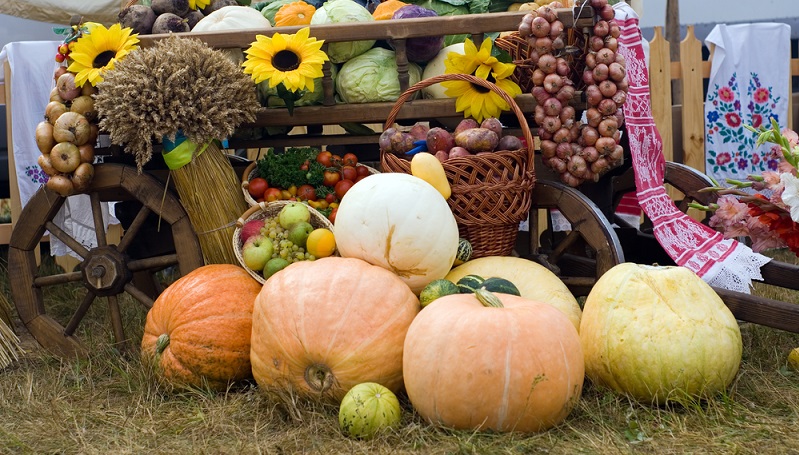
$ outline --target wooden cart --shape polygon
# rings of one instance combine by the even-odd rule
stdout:
[[[23,323],[41,345],[59,355],[72,356],[87,352],[81,338],[92,336],[87,315],[105,301],[114,345],[136,346],[138,342],[125,334],[123,314],[130,305],[146,312],[162,289],[165,269],[184,274],[203,264],[199,243],[178,198],[164,185],[165,167],[153,163],[142,175],[118,153],[110,149],[105,163],[97,165],[95,179],[87,192],[91,201],[98,246],[89,250],[64,232],[53,221],[65,199],[43,188],[25,205],[12,234],[9,247],[9,273],[12,297]],[[609,218],[584,193],[547,178],[539,171],[530,212],[530,233],[518,244],[521,254],[549,266],[577,295],[585,295],[597,279],[612,266],[625,261],[622,244]],[[470,33],[477,44],[486,32],[515,31],[524,13],[497,13],[338,25],[313,26],[312,35],[328,42],[392,38],[396,47],[401,89],[408,89],[407,63],[404,40],[426,35]],[[333,98],[333,86],[326,68],[324,105],[295,108],[293,116],[283,109],[265,109],[252,126],[308,126],[308,133],[232,143],[235,148],[305,145],[367,145],[377,143],[377,135],[358,136],[321,134],[322,126],[347,122],[383,124],[394,103],[376,103],[357,105],[336,105]],[[799,333],[799,313],[792,305],[718,290],[738,318]],[[75,271],[43,270],[37,263],[35,249],[48,232],[79,254],[83,260]],[[406,103],[396,120],[405,121],[458,118],[453,100],[418,99]],[[707,179],[689,168],[669,162],[665,180],[684,193],[687,200],[707,201],[708,195],[696,191],[708,185]],[[125,233],[117,244],[107,242],[100,207],[102,201],[122,201]],[[190,34],[217,48],[247,48],[255,39],[255,31]],[[572,231],[560,236],[537,236],[551,207],[557,209],[572,223]],[[767,280],[781,286],[797,288],[790,278],[797,276],[795,267],[773,264],[763,269]],[[569,8],[557,12],[567,28],[587,32],[592,26],[589,8],[587,17],[575,17]],[[63,288],[78,295],[75,308],[57,307],[48,297]],[[631,173],[609,179],[614,195],[631,189]],[[531,113],[536,103],[530,94],[522,94],[515,101],[524,112]],[[263,34],[296,32],[299,26],[263,30]],[[141,36],[141,46],[148,46],[164,36]],[[247,164],[231,157],[239,171]],[[573,103],[579,107],[582,101],[576,98]]]

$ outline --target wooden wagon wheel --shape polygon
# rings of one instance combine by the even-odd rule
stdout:
[[[115,345],[123,349],[128,344],[123,325],[120,301],[121,294],[127,294],[140,303],[145,310],[152,307],[155,296],[134,277],[151,276],[170,266],[178,266],[181,273],[186,273],[204,264],[199,243],[185,211],[175,196],[165,191],[163,185],[151,175],[138,173],[135,167],[118,164],[100,164],[95,166],[95,174],[92,184],[86,192],[90,198],[98,247],[88,249],[52,222],[66,199],[43,187],[33,196],[23,209],[10,240],[8,262],[11,294],[21,320],[36,340],[45,348],[60,356],[81,356],[87,353],[86,347],[78,337],[78,331],[93,304],[106,300]],[[48,274],[37,266],[36,249],[46,232],[62,241],[83,259],[77,271]],[[151,214],[160,216],[161,228],[170,231],[174,240],[174,252],[147,258],[132,258],[127,252],[141,234],[146,221]],[[108,243],[101,211],[101,201],[138,200],[142,205],[117,245]],[[45,294],[60,286],[75,289],[76,307],[68,309],[57,317],[45,301]]]
[[[612,267],[624,261],[624,256],[617,236],[607,219],[594,203],[577,190],[561,183],[552,181],[538,180],[532,193],[532,201],[530,213],[530,233],[537,233],[543,216],[549,217],[549,210],[544,210],[545,215],[541,214],[539,209],[557,209],[572,225],[571,231],[564,233],[555,233],[551,231],[542,236],[530,235],[530,252],[531,258],[552,270],[569,288],[576,295],[586,295],[599,277]]]

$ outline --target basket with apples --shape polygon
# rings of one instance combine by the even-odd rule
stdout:
[[[323,257],[338,255],[333,232],[333,225],[327,217],[306,203],[298,201],[279,200],[272,202],[260,202],[250,208],[237,220],[232,241],[235,254],[240,264],[259,282],[264,283],[270,276],[294,262],[317,259]]]

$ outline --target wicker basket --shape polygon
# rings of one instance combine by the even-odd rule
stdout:
[[[511,151],[501,151],[487,154],[453,158],[442,163],[453,193],[448,202],[458,224],[460,236],[467,239],[473,246],[473,258],[497,255],[510,255],[514,247],[520,222],[527,219],[535,177],[533,161],[534,151],[530,146],[535,143],[522,111],[509,95],[491,82],[466,74],[444,74],[423,80],[412,86],[399,97],[383,127],[391,127],[403,104],[415,92],[423,88],[443,81],[462,80],[481,86],[498,94],[506,101],[518,119],[528,148]],[[381,150],[381,164],[383,172],[395,172],[410,173],[410,161],[390,153],[385,153]]]
[[[248,268],[244,263],[242,255],[241,228],[249,221],[259,219],[263,219],[278,215],[281,209],[292,201],[286,201],[282,200],[268,203],[257,203],[244,212],[236,222],[236,227],[233,233],[232,242],[235,255],[241,266],[252,276],[261,283],[265,283],[266,280],[261,273],[255,271]],[[310,224],[315,228],[325,228],[333,230],[333,224],[321,213],[312,207],[309,208],[311,215]],[[334,255],[338,255],[337,251]]]
[[[512,33],[495,39],[495,46],[507,52],[511,58],[516,67],[510,79],[517,83],[521,89],[523,93],[531,93],[534,86],[532,79],[532,73],[538,66],[529,58],[530,52],[533,46],[517,32]]]
[[[250,180],[257,177],[257,162],[253,161],[244,169],[242,176],[241,188],[245,199],[250,206],[254,206],[259,203],[253,198],[248,189]],[[364,164],[358,163],[357,166],[362,166],[369,169],[370,174],[375,174],[380,172],[378,170]]]

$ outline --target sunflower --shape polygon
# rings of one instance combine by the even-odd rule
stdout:
[[[250,74],[256,84],[267,80],[271,89],[282,83],[285,88],[290,91],[297,91],[305,89],[312,92],[314,88],[314,79],[324,76],[321,69],[328,57],[321,49],[324,41],[309,37],[311,28],[305,27],[293,35],[284,35],[276,32],[271,38],[261,35],[256,35],[256,40],[246,52],[247,56],[243,65],[245,74]]]
[[[484,40],[479,50],[470,39],[466,39],[464,43],[464,54],[450,52],[445,61],[445,73],[453,73],[468,74],[492,82],[505,92],[512,98],[522,93],[517,84],[508,78],[512,75],[515,69],[515,64],[501,62],[491,54],[493,43],[490,39]],[[445,95],[456,98],[456,112],[463,112],[465,117],[472,117],[479,121],[489,117],[498,117],[502,111],[510,110],[510,106],[500,95],[481,86],[475,85],[467,81],[442,81],[442,86],[446,89]]]
[[[93,87],[103,81],[102,74],[107,70],[113,69],[116,62],[123,58],[136,48],[139,41],[136,34],[131,34],[132,28],[123,28],[117,23],[108,28],[98,24],[91,29],[90,33],[84,34],[72,44],[69,56],[72,61],[67,70],[76,74],[75,81],[77,86],[82,86],[88,81]]]
[[[211,0],[188,0],[190,10],[199,10],[203,9],[208,6],[211,2]]]

